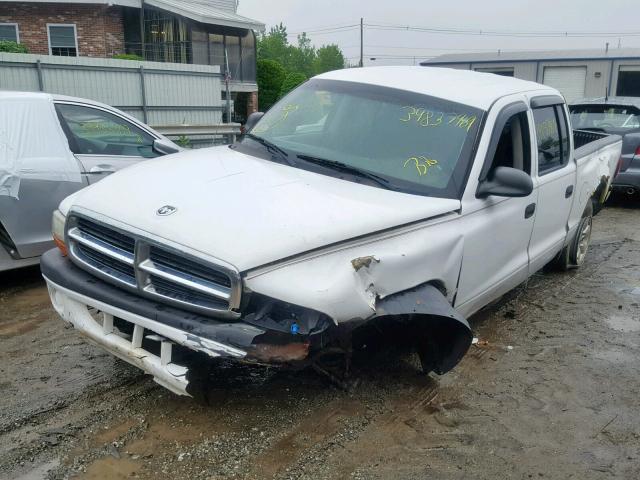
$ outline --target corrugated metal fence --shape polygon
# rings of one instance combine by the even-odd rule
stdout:
[[[0,53],[0,90],[39,91],[86,98],[102,102],[120,109],[151,125],[216,125],[222,122],[223,105],[221,95],[221,74],[218,66],[161,63],[81,57],[58,57],[41,55]]]

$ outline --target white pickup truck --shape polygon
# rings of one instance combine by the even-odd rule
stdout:
[[[53,218],[53,234],[60,248],[46,253],[41,264],[54,307],[65,320],[109,351],[154,376],[156,381],[178,394],[193,394],[198,385],[197,367],[210,357],[303,366],[314,362],[328,352],[349,355],[360,332],[373,325],[391,326],[415,344],[425,372],[445,373],[459,362],[473,340],[467,317],[521,283],[551,261],[563,268],[582,265],[589,244],[593,211],[606,197],[621,153],[621,137],[571,131],[565,101],[556,90],[542,85],[485,73],[422,67],[388,67],[340,70],[315,77],[285,97],[267,113],[251,116],[246,137],[234,145],[181,153],[176,158],[150,160],[113,175],[63,201]]]

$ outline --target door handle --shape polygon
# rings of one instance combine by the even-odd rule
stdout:
[[[536,204],[535,203],[531,203],[533,204],[528,205],[525,210],[524,218],[527,219],[533,216],[535,212],[536,208]]]
[[[106,164],[100,164],[102,165],[97,165],[90,168],[89,173],[94,174],[114,173],[116,171],[114,167],[112,165]]]
[[[565,198],[570,198],[573,193],[574,189],[574,187],[575,186],[571,185],[567,187],[565,193]]]

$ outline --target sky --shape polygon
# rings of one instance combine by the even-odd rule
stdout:
[[[500,36],[485,34],[447,34],[410,30],[393,30],[365,27],[364,43],[365,65],[415,64],[430,57],[452,53],[470,53],[482,51],[537,50],[603,48],[608,41],[612,50],[621,47],[640,47],[640,23],[638,19],[638,0],[539,0],[533,1],[475,0],[239,0],[238,13],[265,23],[269,27],[282,22],[291,34],[288,41],[296,43],[296,33],[307,31],[315,46],[334,43],[339,45],[350,63],[358,63],[360,48],[359,18],[364,18],[365,24],[404,26],[435,29],[448,29],[506,33],[535,34],[535,36]],[[544,34],[560,32],[579,33],[586,36],[540,36]],[[348,27],[340,31],[315,31],[342,26]],[[607,33],[596,37],[594,33]],[[347,26],[359,24],[352,28]]]

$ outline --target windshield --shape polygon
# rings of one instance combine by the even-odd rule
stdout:
[[[391,188],[420,194],[454,198],[460,195],[471,160],[471,152],[482,118],[483,110],[429,96],[387,88],[341,81],[311,80],[288,95],[267,112],[250,133],[268,141],[294,157],[297,168],[311,168],[305,158],[328,160],[340,163],[387,180]],[[345,176],[343,169],[335,172],[335,176]]]
[[[634,107],[617,106],[609,105],[584,105],[580,106],[570,106],[571,122],[574,129],[598,129],[602,130],[613,129],[635,129],[640,128],[640,113],[638,109]]]

